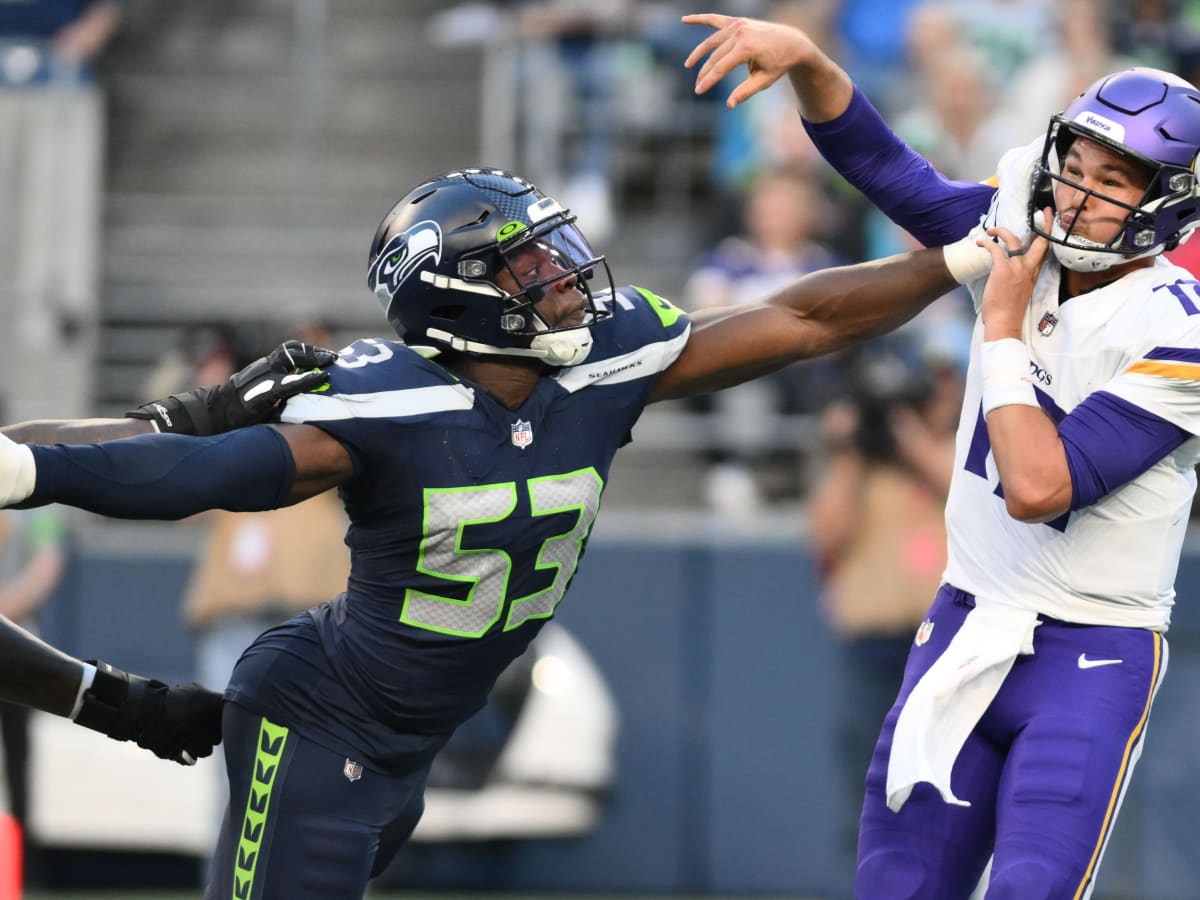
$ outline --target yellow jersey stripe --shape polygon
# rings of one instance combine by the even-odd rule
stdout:
[[[1140,360],[1129,367],[1125,373],[1141,374],[1190,380],[1200,380],[1200,364],[1194,364],[1175,362],[1166,362],[1146,360]]]

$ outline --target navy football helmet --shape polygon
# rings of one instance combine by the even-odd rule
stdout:
[[[445,173],[414,188],[392,208],[380,225],[371,245],[368,283],[398,335],[409,345],[474,354],[531,357],[557,367],[581,363],[591,349],[590,326],[611,316],[613,305],[598,302],[590,283],[598,272],[608,280],[602,296],[612,295],[612,278],[604,257],[594,254],[569,211],[525,180],[499,169],[473,168]],[[535,309],[548,287],[561,284],[563,279],[572,279],[584,303],[583,322],[556,328]],[[516,290],[503,290],[496,277],[506,271]]]
[[[1196,163],[1200,148],[1200,92],[1190,83],[1168,72],[1140,66],[1106,76],[1089,86],[1058,115],[1052,117],[1032,193],[1029,213],[1032,231],[1048,239],[1061,265],[1079,271],[1094,271],[1170,250],[1188,238],[1200,222],[1200,191],[1197,187]],[[1091,194],[1128,210],[1123,226],[1107,244],[1090,240],[1063,228],[1057,217],[1049,224],[1034,215],[1051,202],[1055,182],[1079,187],[1062,173],[1063,160],[1076,137],[1084,137],[1141,164],[1149,173],[1149,186],[1137,205],[1124,204],[1093,190]]]

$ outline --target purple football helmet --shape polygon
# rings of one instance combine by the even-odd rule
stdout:
[[[1094,271],[1175,248],[1200,224],[1200,192],[1197,187],[1196,164],[1200,148],[1200,90],[1169,72],[1140,66],[1109,75],[1091,85],[1051,120],[1030,201],[1029,218],[1034,232],[1048,239],[1062,266],[1080,271]],[[1129,210],[1123,226],[1107,244],[1091,240],[1062,227],[1056,215],[1052,223],[1036,222],[1033,214],[1052,203],[1052,193],[1056,181],[1083,189],[1061,173],[1067,151],[1077,137],[1087,138],[1142,165],[1150,176],[1146,192],[1136,205],[1124,204],[1095,190],[1088,193]]]

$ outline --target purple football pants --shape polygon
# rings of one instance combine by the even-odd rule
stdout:
[[[1090,897],[1106,844],[1142,745],[1151,705],[1166,668],[1167,645],[1161,634],[1142,629],[1076,625],[1044,619],[1034,632],[1034,655],[1020,656],[958,756],[951,777],[955,795],[971,804],[969,808],[947,805],[930,784],[918,784],[898,814],[887,809],[885,794],[887,766],[896,720],[912,688],[949,644],[975,602],[972,596],[949,586],[941,587],[927,616],[933,625],[926,642],[911,649],[900,694],[886,718],[869,769],[859,835],[856,896],[860,900],[966,900],[994,854],[987,900],[1029,900]]]

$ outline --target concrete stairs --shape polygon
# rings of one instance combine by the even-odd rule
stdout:
[[[478,146],[480,62],[472,52],[440,52],[428,46],[425,21],[441,4],[420,0],[399,3],[382,0],[252,0],[171,4],[131,2],[125,31],[105,58],[110,120],[104,241],[103,330],[96,404],[98,414],[113,414],[131,403],[152,366],[187,324],[223,319],[287,321],[322,310],[345,335],[387,329],[363,282],[367,245],[380,218],[408,185],[436,171],[474,161]]]
[[[126,26],[105,57],[103,73],[110,102],[103,246],[102,325],[94,407],[96,415],[116,415],[145,398],[144,387],[160,357],[178,344],[185,326],[219,320],[288,322],[319,312],[333,324],[338,341],[390,331],[364,285],[366,250],[378,221],[407,187],[432,173],[480,162],[484,61],[478,46],[435,47],[429,36],[429,20],[446,5],[432,0],[211,0],[183,4],[128,0]],[[682,215],[664,215],[644,195],[621,198],[619,226],[605,247],[619,282],[643,284],[677,299],[693,255],[704,210],[692,204]],[[620,462],[626,490],[611,491],[608,505],[694,505],[700,492],[696,450],[679,435],[703,432],[693,424],[680,431],[677,409],[658,422],[659,409],[651,409]],[[488,160],[487,164],[514,165],[514,160]]]

